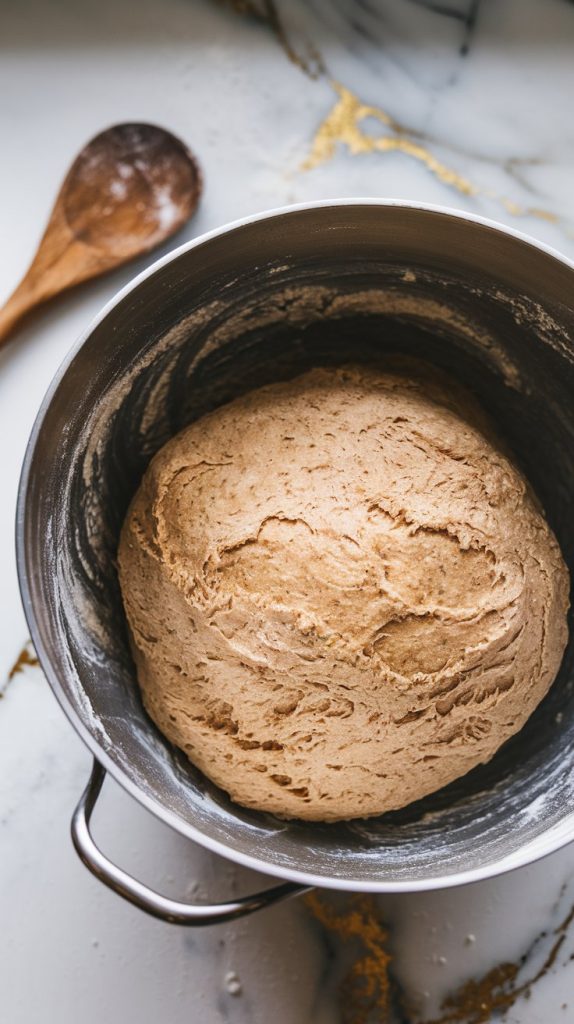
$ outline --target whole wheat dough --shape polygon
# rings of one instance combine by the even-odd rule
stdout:
[[[421,798],[490,759],[503,742],[519,730],[551,686],[567,640],[568,574],[557,543],[522,476],[503,454],[467,394],[412,366],[407,374],[356,368],[313,370],[295,380],[254,391],[202,418],[170,441],[152,460],[126,518],[119,548],[120,580],[145,707],[162,732],[238,803],[288,817],[331,820],[378,814]]]

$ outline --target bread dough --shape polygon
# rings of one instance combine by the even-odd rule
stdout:
[[[172,439],[152,460],[125,520],[119,550],[120,580],[145,707],[162,732],[239,804],[289,817],[332,820],[379,814],[419,799],[488,760],[525,722],[552,684],[566,644],[569,580],[559,547],[522,475],[509,461],[468,394],[418,364],[383,372],[366,368],[316,369],[294,380],[253,391],[197,421]]]

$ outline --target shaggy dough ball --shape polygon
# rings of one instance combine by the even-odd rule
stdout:
[[[523,477],[500,450],[469,396],[417,364],[408,370],[316,369],[290,382],[264,387],[214,411],[175,436],[152,460],[126,517],[119,550],[120,580],[145,707],[162,732],[238,803],[287,817],[332,820],[379,814],[424,797],[487,760],[521,727],[549,689],[560,664],[567,638],[568,576],[558,545]]]

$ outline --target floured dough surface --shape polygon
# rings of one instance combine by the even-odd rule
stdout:
[[[568,575],[558,545],[522,476],[501,452],[468,395],[416,364],[407,370],[323,369],[248,394],[202,418],[170,441],[153,459],[126,517],[119,549],[120,580],[145,707],[162,732],[240,804],[290,817],[331,820],[378,814],[419,799],[488,760],[524,723],[548,690],[557,672],[567,639]]]

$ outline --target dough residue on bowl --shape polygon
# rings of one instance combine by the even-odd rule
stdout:
[[[503,742],[520,729],[554,681],[566,643],[569,578],[557,543],[522,474],[512,465],[471,396],[420,363],[380,370],[358,367],[313,370],[296,379],[255,390],[201,418],[170,441],[153,459],[127,514],[118,554],[120,580],[145,707],[162,732],[239,804],[288,817],[333,820],[380,814],[422,798],[491,758]]]

